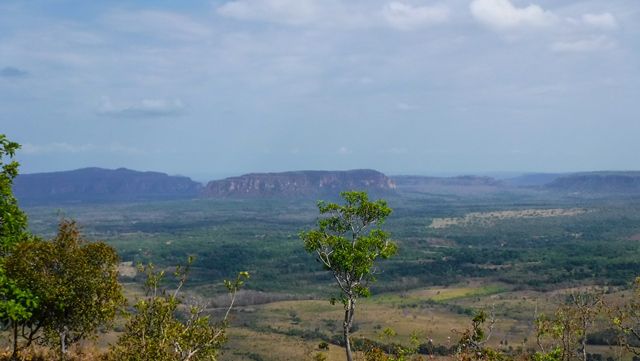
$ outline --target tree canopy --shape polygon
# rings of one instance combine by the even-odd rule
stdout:
[[[380,228],[392,211],[384,200],[370,201],[366,192],[349,191],[340,193],[346,204],[342,205],[320,201],[318,207],[321,217],[317,223],[317,228],[300,234],[307,252],[316,254],[318,260],[326,270],[331,272],[341,292],[340,298],[344,306],[345,312],[343,327],[343,333],[347,359],[351,361],[353,357],[351,350],[349,335],[353,323],[356,301],[358,297],[362,296],[366,297],[370,294],[369,283],[375,280],[375,261],[379,258],[389,258],[397,252],[397,246],[390,238],[389,234]]]
[[[19,208],[18,203],[12,192],[12,187],[13,181],[18,174],[19,163],[14,160],[15,152],[21,147],[18,143],[8,140],[4,134],[0,134],[0,257],[6,255],[13,246],[22,240],[28,238],[27,227],[27,218],[23,211]]]
[[[112,247],[102,242],[88,242],[83,239],[74,221],[63,220],[60,224],[57,236],[50,241],[36,240],[19,243],[5,260],[5,267],[8,277],[14,281],[19,288],[29,290],[37,299],[37,307],[33,310],[32,316],[21,323],[22,334],[28,345],[36,338],[43,342],[58,348],[62,359],[70,345],[96,332],[99,326],[106,324],[114,318],[118,309],[124,304],[122,289],[117,278],[118,255]]]

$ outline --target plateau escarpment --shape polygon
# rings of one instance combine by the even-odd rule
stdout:
[[[538,194],[556,193],[571,197],[632,196],[640,195],[640,172],[599,172],[564,174],[532,174],[504,180],[480,176],[435,177],[423,176],[397,176],[389,177],[378,171],[365,169],[342,171],[294,171],[274,173],[252,173],[208,182],[205,186],[184,176],[172,176],[158,172],[144,172],[121,168],[115,170],[99,168],[85,168],[76,170],[45,173],[21,174],[15,179],[14,193],[22,205],[36,205],[73,203],[128,202],[209,198],[301,198],[330,199],[337,196],[341,191],[354,190],[368,191],[372,196],[387,196],[391,194],[420,193],[466,195],[480,195],[503,194],[507,192],[532,192]]]
[[[179,176],[170,176],[164,173],[154,172],[143,172],[120,168],[115,170],[99,168],[85,168],[77,170],[45,173],[24,174],[20,175],[15,179],[14,192],[19,201],[23,204],[72,203],[153,200],[185,199],[198,197],[202,185],[187,177]]]
[[[333,196],[344,190],[363,190],[374,194],[392,192],[396,187],[394,182],[384,174],[374,170],[349,170],[347,171],[300,171],[273,173],[253,173],[209,182],[203,190],[203,195],[207,197],[221,197],[225,198],[234,197],[292,197]]]

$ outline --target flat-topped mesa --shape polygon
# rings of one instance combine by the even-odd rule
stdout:
[[[93,167],[75,170],[45,173],[23,174],[17,177],[14,184],[14,189],[16,196],[21,203],[30,204],[65,203],[120,202],[151,200],[188,199],[197,197],[202,185],[187,177],[179,176],[171,176],[164,173],[154,172],[142,172],[121,168],[113,170]]]
[[[394,182],[383,173],[373,170],[362,170],[334,171],[296,171],[276,173],[253,173],[209,182],[203,190],[203,195],[209,197],[301,197],[325,195],[334,196],[342,191],[351,190],[363,190],[374,194],[392,192],[396,187]]]

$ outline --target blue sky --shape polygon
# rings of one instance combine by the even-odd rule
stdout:
[[[255,171],[373,168],[390,173],[433,174],[514,171],[572,171],[606,169],[640,169],[640,111],[640,1],[499,0],[244,0],[222,1],[5,1],[0,2],[0,131],[24,145],[19,157],[24,172],[53,171],[87,166],[124,167],[188,175],[201,180]]]

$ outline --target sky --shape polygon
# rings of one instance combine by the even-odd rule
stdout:
[[[3,0],[0,4],[0,132],[23,145],[18,155],[24,173],[74,169],[89,166],[161,171],[206,180],[252,172],[321,169],[373,168],[391,174],[442,174],[508,172],[549,172],[640,169],[640,0],[581,1],[573,0],[325,0],[137,1]]]

